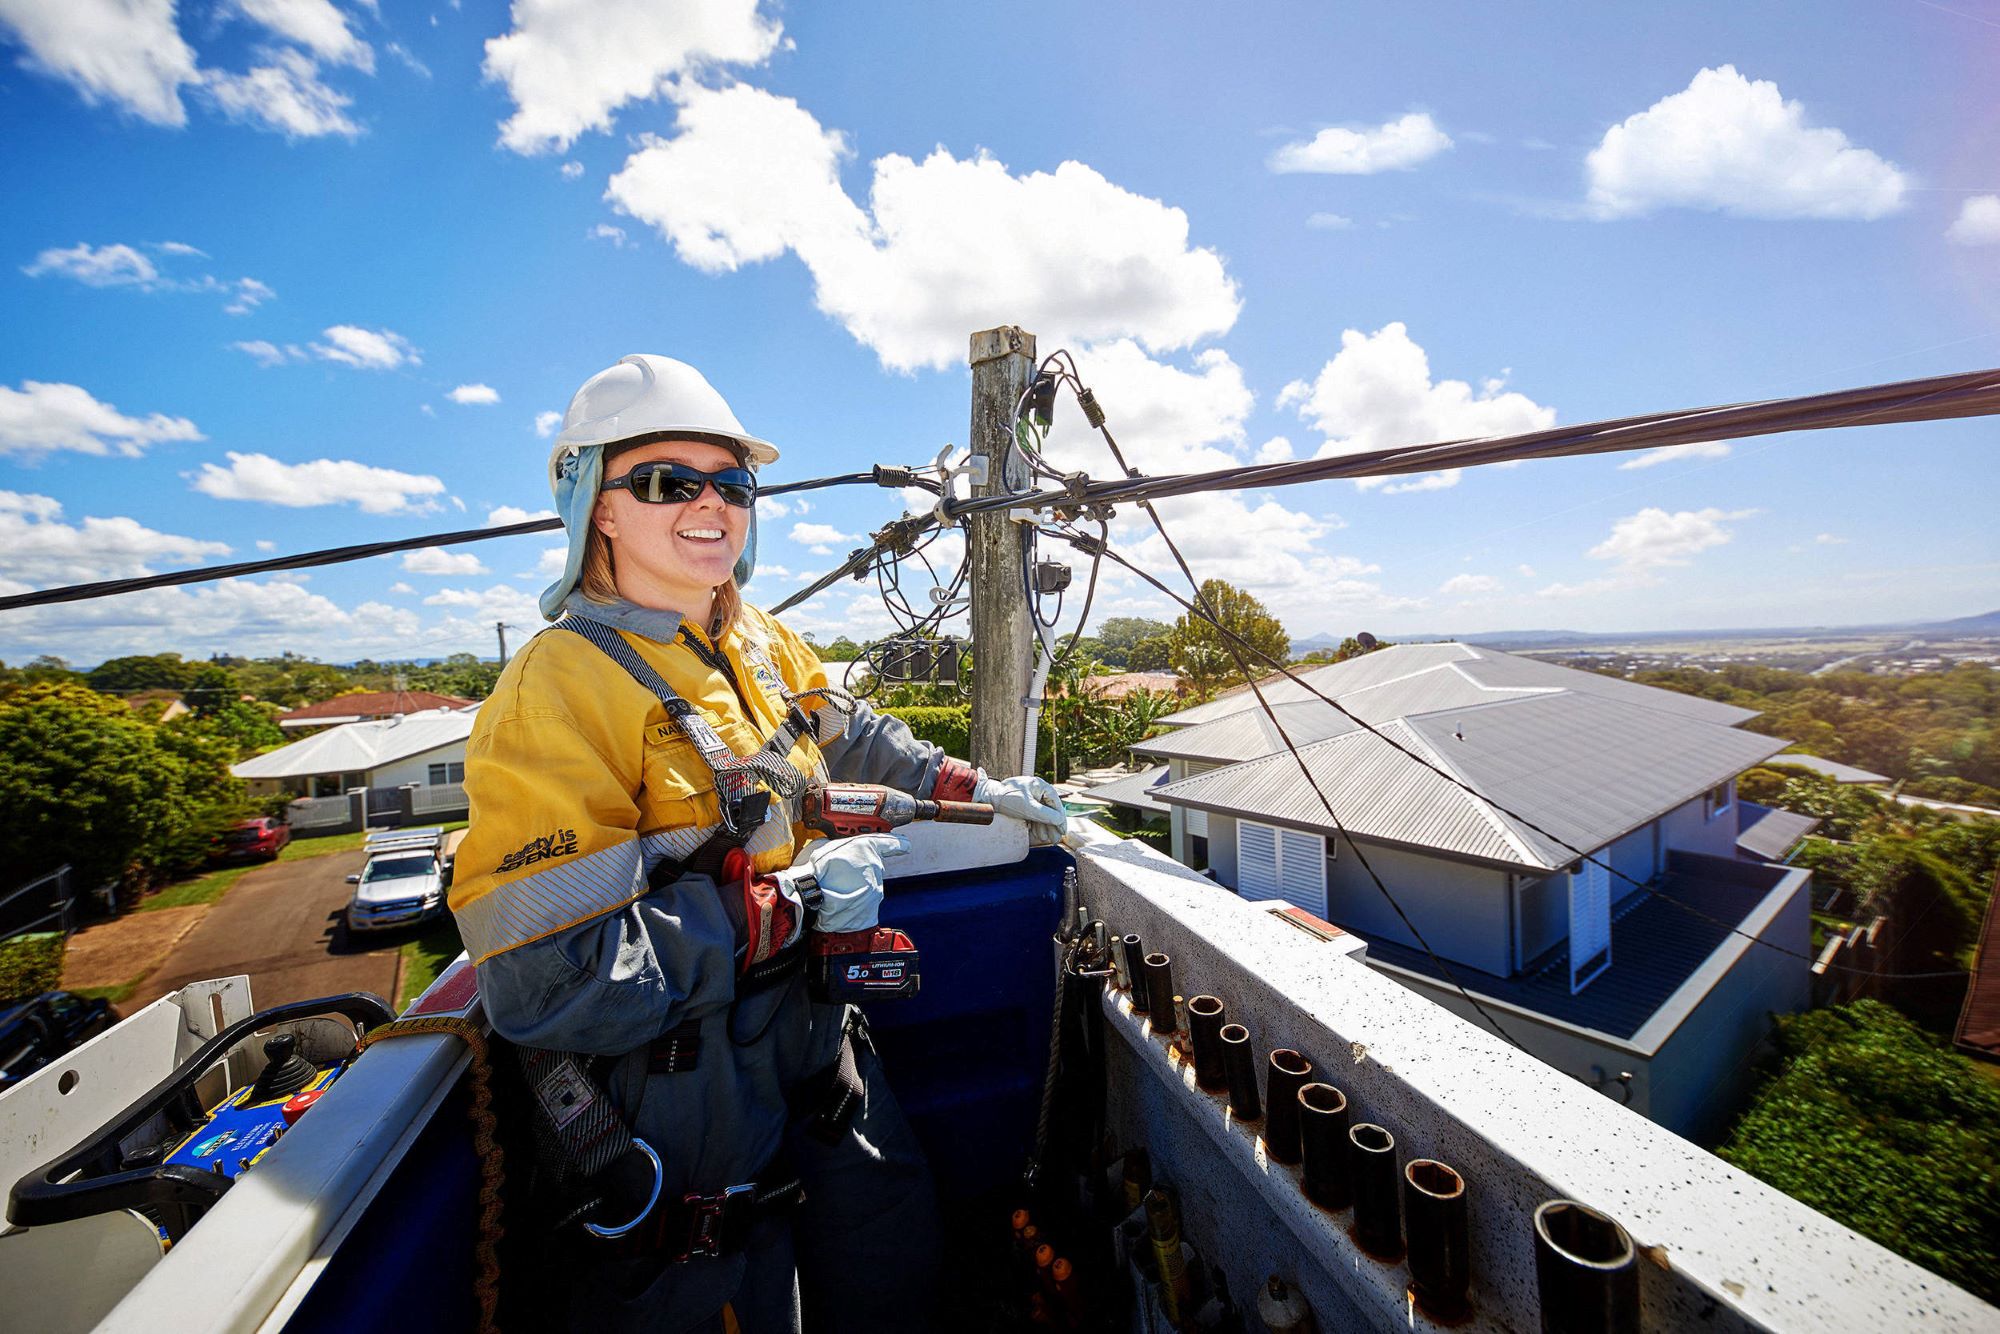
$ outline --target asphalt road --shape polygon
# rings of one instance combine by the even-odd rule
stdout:
[[[134,1008],[191,981],[241,974],[250,975],[252,1000],[259,1008],[353,991],[370,992],[394,1003],[398,949],[408,932],[389,932],[349,939],[342,915],[351,891],[344,878],[363,869],[365,853],[355,851],[271,864],[241,878],[186,936],[127,1008]]]

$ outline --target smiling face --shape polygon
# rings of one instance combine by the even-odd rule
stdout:
[[[728,581],[745,546],[751,510],[725,504],[710,484],[693,500],[683,503],[647,504],[623,489],[600,494],[592,521],[611,545],[615,584],[620,595],[637,606],[676,611],[705,627],[712,612],[714,588]],[[606,467],[606,481],[623,476],[636,465],[652,461],[679,462],[708,473],[738,465],[735,453],[719,444],[672,440],[648,443],[622,452]]]

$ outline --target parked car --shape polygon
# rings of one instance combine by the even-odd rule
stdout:
[[[444,911],[445,876],[441,850],[443,838],[442,830],[430,829],[377,835],[367,840],[368,860],[361,874],[347,876],[348,883],[356,886],[345,912],[349,932],[363,932],[416,924]]]
[[[222,834],[216,855],[225,860],[275,859],[291,837],[290,828],[282,821],[269,817],[258,817],[240,821]]]
[[[0,1003],[0,1092],[106,1029],[112,1023],[108,1004],[100,999],[86,999],[65,991],[52,991],[31,999]]]

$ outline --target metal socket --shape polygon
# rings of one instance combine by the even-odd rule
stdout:
[[[1301,1159],[1298,1091],[1313,1079],[1313,1067],[1306,1057],[1293,1049],[1277,1049],[1271,1052],[1267,1063],[1266,1102],[1267,1114],[1265,1137],[1267,1153],[1271,1161],[1296,1165]]]
[[[1353,1199],[1348,1147],[1349,1112],[1347,1099],[1341,1089],[1326,1083],[1307,1083],[1298,1092],[1300,1135],[1305,1195],[1316,1204],[1333,1211],[1348,1207]]]
[[[1177,1031],[1174,1003],[1174,992],[1170,957],[1163,953],[1154,952],[1143,956],[1143,975],[1148,996],[1147,1012],[1155,1034],[1171,1035]]]
[[[1384,1127],[1371,1123],[1357,1123],[1350,1127],[1349,1137],[1354,1209],[1353,1238],[1363,1250],[1378,1259],[1394,1262],[1403,1256],[1399,1202],[1399,1177],[1394,1136]]]
[[[1453,1320],[1465,1315],[1470,1281],[1469,1220],[1465,1180],[1453,1168],[1432,1159],[1411,1160],[1404,1168],[1403,1199],[1412,1287],[1419,1307],[1440,1320]]]
[[[1185,1006],[1192,1049],[1192,1058],[1197,1084],[1205,1090],[1218,1091],[1226,1087],[1227,1083],[1220,1033],[1226,1022],[1224,1004],[1219,998],[1206,994],[1190,997]]]
[[[1263,1112],[1258,1086],[1256,1064],[1247,1027],[1232,1022],[1221,1027],[1218,1034],[1223,1056],[1225,1079],[1228,1086],[1232,1116],[1239,1122],[1256,1123],[1262,1118]]]
[[[1131,985],[1132,1007],[1135,1013],[1146,1013],[1148,1000],[1143,968],[1144,949],[1140,936],[1136,934],[1127,934],[1122,938],[1121,951],[1125,966],[1125,973]]]
[[[1575,1201],[1557,1199],[1542,1203],[1533,1216],[1536,1267],[1543,1334],[1622,1334],[1639,1329],[1639,1282],[1636,1250],[1628,1233],[1614,1218]]]

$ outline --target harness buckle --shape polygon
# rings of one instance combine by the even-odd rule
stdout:
[[[690,1193],[684,1196],[684,1204],[690,1212],[688,1237],[684,1250],[673,1258],[673,1263],[682,1263],[697,1257],[716,1257],[741,1245],[749,1224],[755,1193],[755,1185],[743,1184],[728,1187],[713,1195]]]

